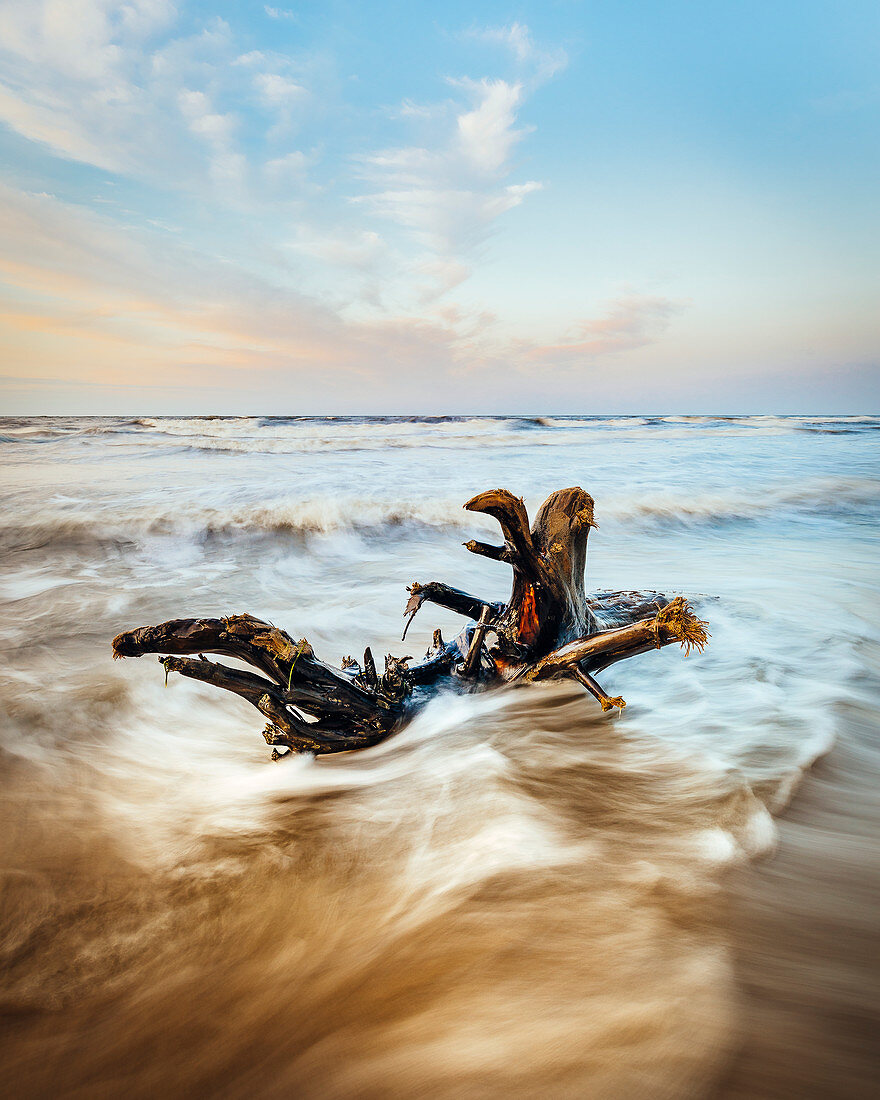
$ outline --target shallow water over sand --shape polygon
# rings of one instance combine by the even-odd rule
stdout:
[[[0,626],[2,723],[0,1081],[13,1095],[36,1096],[701,1096],[869,1096],[878,995],[876,968],[878,773],[877,509],[879,420],[869,418],[2,419]],[[533,509],[552,489],[580,483],[597,499],[587,570],[592,588],[650,588],[690,596],[714,635],[703,656],[667,649],[608,669],[602,685],[629,702],[621,717],[604,716],[580,690],[559,685],[435,701],[400,735],[359,755],[269,763],[258,713],[241,701],[162,672],[152,658],[113,664],[108,643],[118,630],[174,617],[249,610],[309,639],[327,661],[370,644],[376,652],[420,653],[438,624],[449,637],[461,620],[426,606],[400,646],[406,583],[439,578],[494,600],[507,596],[508,569],[460,549],[462,540],[494,534],[491,523],[460,510],[475,491],[506,484]]]

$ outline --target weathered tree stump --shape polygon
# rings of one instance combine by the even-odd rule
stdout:
[[[413,716],[416,710],[441,690],[477,691],[513,682],[566,678],[577,680],[608,710],[626,706],[623,698],[607,696],[592,675],[620,660],[678,640],[687,653],[693,647],[702,650],[707,640],[706,623],[696,617],[683,596],[670,600],[657,593],[605,592],[587,595],[584,585],[587,540],[594,523],[594,500],[579,487],[554,492],[540,508],[530,529],[523,501],[502,488],[476,495],[464,508],[496,517],[505,539],[500,547],[470,540],[466,549],[512,566],[513,588],[508,603],[492,603],[437,582],[410,584],[405,634],[422,604],[428,600],[472,620],[454,640],[445,644],[438,629],[424,659],[410,668],[411,657],[385,657],[384,672],[378,673],[369,646],[361,664],[347,656],[339,670],[319,660],[305,638],[298,642],[283,631],[246,613],[219,619],[180,619],[121,633],[113,641],[114,659],[158,652],[167,676],[171,671],[224,688],[250,701],[269,721],[263,733],[275,760],[291,751],[323,754],[363,748],[381,741]],[[256,668],[259,674],[208,661],[205,652],[236,658]]]

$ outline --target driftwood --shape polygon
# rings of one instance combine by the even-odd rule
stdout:
[[[306,638],[298,641],[273,625],[245,613],[218,619],[180,619],[121,633],[113,641],[114,659],[158,652],[166,675],[176,672],[235,693],[251,702],[269,721],[263,733],[275,760],[291,751],[323,754],[367,747],[387,738],[440,690],[484,690],[512,682],[568,678],[579,681],[607,710],[625,707],[624,699],[607,695],[593,675],[619,660],[678,641],[686,651],[706,645],[706,623],[697,618],[684,598],[631,592],[585,593],[584,576],[587,541],[594,522],[592,497],[579,487],[555,491],[541,507],[530,527],[523,501],[502,488],[482,493],[464,504],[466,509],[491,515],[499,522],[505,540],[501,546],[469,541],[466,549],[511,566],[514,577],[509,602],[494,604],[438,582],[410,584],[405,636],[414,616],[427,600],[471,619],[456,639],[445,643],[438,629],[423,661],[411,666],[412,657],[385,656],[384,671],[378,672],[369,647],[361,663],[347,656],[339,669],[318,660]],[[257,669],[255,673],[206,660],[206,652],[239,659]]]

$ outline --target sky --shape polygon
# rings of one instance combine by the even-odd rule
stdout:
[[[880,4],[802,0],[545,0],[539,3],[300,2],[278,5],[172,0],[0,0],[0,414],[269,413],[880,413]]]

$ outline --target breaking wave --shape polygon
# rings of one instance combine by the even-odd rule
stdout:
[[[497,536],[496,524],[487,518],[464,511],[460,499],[386,499],[342,494],[297,500],[285,498],[231,506],[193,506],[183,509],[171,502],[98,509],[63,500],[30,513],[24,508],[0,521],[0,549],[135,539],[147,536],[178,535],[193,538],[240,535],[323,536],[348,533],[377,537],[390,531],[440,530]],[[778,485],[754,492],[743,489],[695,493],[670,491],[637,493],[604,498],[596,513],[600,526],[623,524],[651,527],[691,527],[794,518],[870,518],[880,505],[880,484],[867,478],[826,478],[804,483]],[[533,509],[541,501],[526,501]]]

